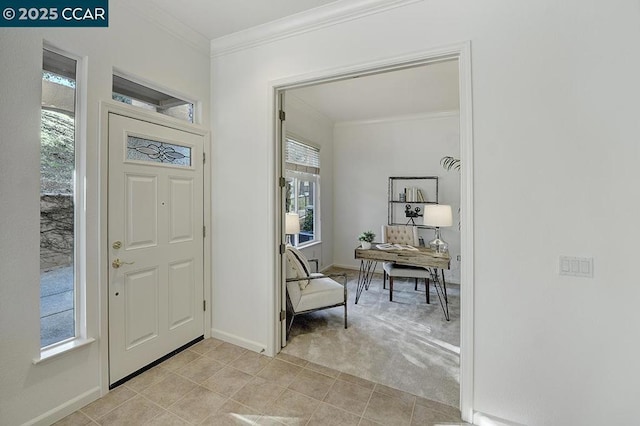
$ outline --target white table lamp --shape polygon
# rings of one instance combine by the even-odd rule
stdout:
[[[432,204],[427,204],[425,208],[423,219],[424,225],[428,226],[435,227],[435,238],[429,242],[429,247],[439,253],[444,253],[448,252],[448,243],[447,243],[441,239],[440,231],[440,227],[447,227],[452,226],[452,210],[450,205]]]
[[[288,212],[285,216],[285,233],[287,236],[287,243],[292,245],[291,236],[292,235],[300,233],[300,219],[298,214],[293,212]]]

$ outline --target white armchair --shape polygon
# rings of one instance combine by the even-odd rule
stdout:
[[[347,278],[345,273],[327,275],[310,272],[309,262],[301,252],[292,246],[286,246],[286,276],[287,298],[287,311],[291,317],[287,329],[287,336],[296,316],[316,311],[340,306],[344,306],[344,328],[347,329]],[[339,278],[343,279],[343,284],[336,282],[333,278]]]
[[[426,290],[426,304],[430,303],[429,290],[430,269],[419,267],[400,265],[393,262],[383,262],[383,289],[386,288],[386,280],[388,276],[389,282],[390,296],[389,300],[393,301],[393,281],[395,277],[415,278],[415,290],[417,290],[418,283],[418,279],[424,279]],[[383,225],[381,234],[383,243],[400,244],[414,246],[419,246],[419,239],[416,226],[411,226]]]

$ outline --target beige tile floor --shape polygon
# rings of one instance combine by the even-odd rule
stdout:
[[[240,425],[334,425],[338,426],[401,425],[462,425],[458,409],[406,393],[285,354],[270,358],[215,339],[206,339],[118,387],[102,398],[86,406],[60,421],[56,425]]]

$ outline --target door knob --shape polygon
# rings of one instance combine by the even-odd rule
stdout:
[[[113,249],[120,249],[122,245],[121,241],[115,241],[112,245]]]
[[[117,269],[121,267],[123,265],[131,265],[135,263],[136,262],[124,262],[122,261],[118,258],[116,258],[112,263],[112,267],[115,269]]]

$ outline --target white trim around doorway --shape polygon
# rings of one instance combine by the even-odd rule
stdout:
[[[279,94],[285,90],[353,77],[380,73],[448,60],[457,59],[459,64],[461,193],[461,273],[460,388],[460,407],[462,419],[471,423],[473,416],[474,365],[473,361],[474,345],[474,260],[473,164],[472,88],[471,63],[471,42],[466,42],[427,50],[403,56],[395,57],[275,80],[269,83],[269,118],[272,134],[272,152],[273,158],[271,162],[274,192],[272,210],[277,218],[280,212],[277,181],[278,183],[280,170],[277,166],[279,148],[277,119],[279,106]],[[283,279],[280,266],[280,253],[274,251],[274,279],[272,317],[276,319],[270,329],[270,338],[274,354],[278,352],[280,347],[280,322],[276,314],[280,308],[280,290]],[[284,239],[281,221],[274,220],[274,241],[281,243]]]

